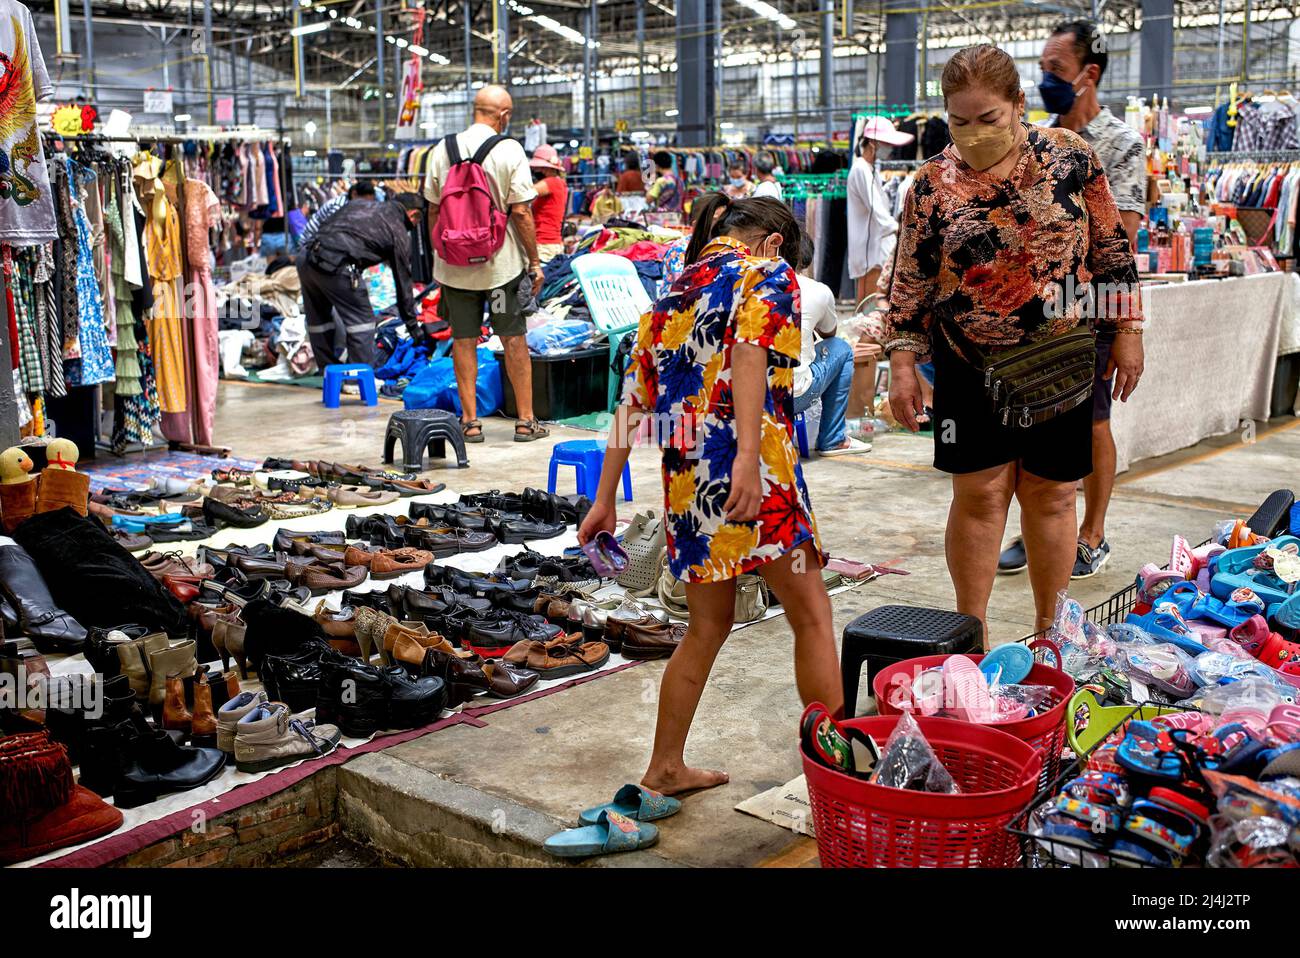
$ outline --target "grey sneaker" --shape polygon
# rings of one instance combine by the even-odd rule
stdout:
[[[1110,548],[1104,537],[1095,549],[1082,540],[1078,542],[1077,558],[1071,576],[1072,580],[1089,578],[1099,573],[1108,561],[1110,556]]]
[[[235,750],[236,727],[239,721],[258,706],[267,702],[267,694],[263,691],[243,691],[223,704],[217,714],[217,747],[224,753],[233,754]]]
[[[1027,567],[1027,556],[1023,539],[1018,536],[1003,550],[999,557],[998,574],[1013,574],[1023,572]]]
[[[302,760],[323,757],[333,751],[342,736],[337,726],[325,724],[319,725],[293,717],[287,705],[277,702],[259,704],[237,723],[234,749],[237,770],[253,773],[266,771]]]

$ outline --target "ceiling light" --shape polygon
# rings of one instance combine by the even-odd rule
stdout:
[[[737,3],[762,17],[775,23],[783,30],[791,30],[797,26],[796,22],[763,0],[736,0]]]
[[[334,9],[330,9],[328,12],[331,19],[337,19],[339,13]]]
[[[736,125],[732,122],[723,122],[719,124],[719,129],[731,129]]]
[[[295,27],[290,32],[291,36],[300,36],[317,33],[328,29],[330,25],[328,21],[322,21],[317,23]]]
[[[318,128],[314,120],[308,120],[304,125],[304,131],[310,136],[314,136]]]
[[[178,114],[174,116],[174,122],[180,123],[184,123],[189,122],[193,117],[189,114]]]
[[[391,44],[396,43],[396,38],[390,34],[385,36],[385,41]]]
[[[428,56],[430,51],[427,48],[417,44],[411,44],[409,47],[410,52],[414,55],[424,57]]]
[[[664,117],[675,117],[679,115],[679,110],[675,109],[672,109],[664,111]]]
[[[1187,107],[1183,112],[1187,115],[1192,116],[1207,115],[1213,112],[1215,108],[1208,106],[1193,106],[1191,107]]]
[[[304,150],[302,155],[308,158],[317,157],[317,151],[313,150]]]
[[[401,49],[406,49],[409,45],[409,41],[402,37],[398,37],[395,41],[396,45]]]

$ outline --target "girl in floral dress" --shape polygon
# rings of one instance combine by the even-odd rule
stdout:
[[[641,321],[625,380],[623,402],[615,415],[596,501],[579,531],[580,542],[615,526],[616,487],[642,420],[648,416],[662,449],[667,551],[670,569],[685,585],[690,618],[686,635],[666,667],[660,696],[654,750],[642,784],[668,795],[727,782],[724,772],[686,767],[683,755],[686,736],[714,660],[733,625],[736,576],[760,573],[779,597],[795,635],[795,678],[803,702],[821,700],[835,713],[842,708],[842,693],[828,597],[820,574],[824,559],[794,440],[793,373],[801,349],[799,292],[794,269],[802,234],[788,207],[772,198],[731,199],[720,193],[701,198],[684,270]]]

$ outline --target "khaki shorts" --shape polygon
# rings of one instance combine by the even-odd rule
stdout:
[[[527,333],[526,323],[519,300],[519,286],[526,277],[526,272],[504,286],[490,290],[465,290],[442,286],[438,310],[440,318],[449,323],[453,339],[476,339],[480,336],[485,310],[489,314],[492,332],[500,337],[521,336]]]

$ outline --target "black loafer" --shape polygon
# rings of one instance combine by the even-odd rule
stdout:
[[[209,497],[204,499],[202,510],[205,518],[211,524],[219,529],[225,526],[240,528],[254,528],[266,522],[268,517],[259,506],[251,509],[241,509]]]
[[[507,544],[519,544],[527,541],[549,539],[563,534],[566,527],[563,523],[550,523],[533,520],[521,516],[509,517],[503,516],[493,523],[491,530],[500,542]]]

